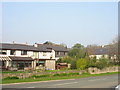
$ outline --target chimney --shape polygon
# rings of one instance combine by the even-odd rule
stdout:
[[[35,42],[34,47],[38,47],[37,42],[36,44]]]
[[[14,40],[13,43],[14,44],[15,44]]]
[[[27,45],[29,43],[26,42],[25,44]]]

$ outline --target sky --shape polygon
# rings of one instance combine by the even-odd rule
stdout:
[[[54,43],[59,44],[63,43],[67,45],[68,47],[72,47],[74,44],[79,43],[85,46],[93,44],[102,45],[110,44],[115,37],[117,37],[118,33],[118,3],[116,2],[4,2],[2,8],[2,42],[7,43],[12,43],[13,41],[17,43],[26,43],[30,44],[39,43],[43,43],[46,41],[50,41]]]

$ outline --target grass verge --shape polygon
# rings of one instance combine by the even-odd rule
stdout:
[[[109,73],[94,74],[91,74],[85,73],[81,75],[76,75],[62,76],[50,76],[46,77],[34,78],[33,77],[22,79],[13,79],[15,80],[11,79],[3,79],[1,83],[0,81],[0,83],[4,84],[11,83],[16,83],[29,82],[42,81],[54,80],[67,79],[73,79],[82,78],[89,77],[100,76],[107,75],[118,74],[118,72],[111,72]],[[120,72],[119,71],[119,73],[120,73]]]

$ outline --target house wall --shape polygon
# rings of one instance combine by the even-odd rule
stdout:
[[[21,51],[17,50],[16,50],[16,55],[14,56],[21,56]]]
[[[103,55],[89,55],[90,58],[96,57],[96,59],[99,59],[103,57]],[[108,58],[108,55],[104,55],[104,58]]]
[[[33,51],[27,51],[27,56],[29,57],[33,57],[34,53],[33,55]]]
[[[55,57],[63,57],[67,55],[67,52],[57,51],[55,53]]]
[[[10,50],[7,50],[7,56],[10,56]]]
[[[52,52],[39,52],[39,59],[55,59],[55,51],[53,49]]]
[[[45,67],[51,70],[55,70],[55,60],[46,60],[45,65]]]

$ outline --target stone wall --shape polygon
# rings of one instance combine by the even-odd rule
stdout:
[[[111,67],[108,67],[101,70],[96,68],[89,68],[88,71],[90,74],[97,74],[110,72],[118,72],[119,71],[119,67],[115,66]]]
[[[84,73],[88,72],[84,70],[83,71],[73,70],[67,70],[69,71],[65,70],[67,71],[63,71],[51,72],[38,72],[24,73],[2,73],[2,79],[8,77],[16,76],[20,78],[25,78],[29,77],[33,75],[40,75],[51,74],[64,73],[77,73],[77,72],[81,74]],[[116,66],[112,67],[108,67],[101,70],[96,68],[89,68],[88,71],[90,74],[97,74],[111,72],[118,72],[119,70],[117,69],[120,69]]]
[[[2,79],[8,77],[16,76],[20,78],[25,78],[29,77],[33,75],[42,75],[51,74],[64,73],[77,73],[77,72],[81,74],[87,72],[85,71],[70,70],[67,70],[69,71],[65,71],[51,72],[41,72],[37,73],[39,72],[26,73],[2,73]]]

